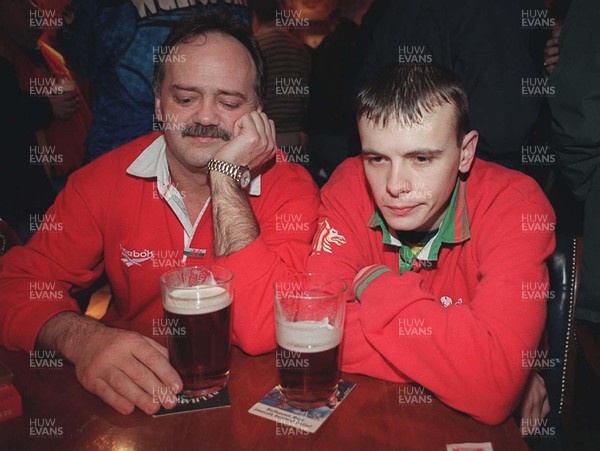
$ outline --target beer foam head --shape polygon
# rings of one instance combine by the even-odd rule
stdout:
[[[276,333],[278,345],[288,350],[298,352],[313,353],[325,351],[334,347],[340,343],[342,335],[342,330],[330,325],[327,319],[321,322],[313,321],[304,321],[296,322],[280,321],[278,318],[276,326]]]
[[[209,313],[220,310],[230,305],[232,301],[231,297],[225,288],[216,286],[200,286],[188,289],[176,289],[169,292],[163,302],[164,309],[170,312],[183,315],[200,314]]]

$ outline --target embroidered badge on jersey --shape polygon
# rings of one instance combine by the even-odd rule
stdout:
[[[315,239],[313,243],[313,249],[317,252],[324,252],[332,254],[332,245],[341,246],[346,244],[347,240],[343,235],[339,234],[336,229],[331,227],[326,218],[321,222],[319,222],[317,234],[315,235]]]
[[[445,308],[449,307],[450,306],[457,306],[462,305],[464,299],[460,298],[455,302],[453,301],[451,297],[447,296],[441,296],[440,301]]]

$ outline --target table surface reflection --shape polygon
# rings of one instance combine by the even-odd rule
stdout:
[[[231,407],[153,418],[138,410],[128,416],[121,415],[79,385],[72,366],[67,363],[60,368],[30,368],[28,353],[12,352],[0,347],[0,358],[15,374],[15,384],[23,399],[23,414],[20,418],[0,423],[0,450],[26,450],[97,451],[111,450],[126,451],[214,450],[223,451],[256,450],[309,450],[313,451],[358,450],[446,451],[446,444],[468,442],[491,442],[495,451],[511,451],[528,450],[513,419],[494,427],[482,424],[444,405],[432,396],[430,402],[415,404],[400,403],[399,396],[400,385],[363,376],[344,374],[343,378],[357,383],[356,387],[315,434],[290,435],[293,430],[279,427],[276,423],[248,413],[248,409],[276,385],[275,354],[251,357],[237,349],[233,350],[230,390]],[[53,425],[55,434],[49,438],[30,435],[30,420]]]

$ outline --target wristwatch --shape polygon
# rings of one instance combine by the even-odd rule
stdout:
[[[249,187],[251,179],[251,174],[249,168],[246,166],[237,165],[219,160],[211,159],[208,163],[208,171],[216,171],[224,174],[234,179],[238,187],[244,190]]]

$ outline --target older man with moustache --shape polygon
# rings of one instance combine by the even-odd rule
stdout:
[[[180,391],[183,383],[169,363],[166,349],[147,335],[153,320],[162,317],[159,277],[167,265],[216,264],[230,268],[235,274],[236,291],[233,306],[233,342],[251,354],[270,351],[275,345],[271,280],[289,271],[302,269],[310,252],[310,240],[316,227],[317,191],[307,172],[299,166],[275,163],[275,126],[261,110],[265,81],[263,63],[255,40],[247,30],[224,15],[213,14],[194,18],[177,26],[164,43],[165,50],[155,67],[156,116],[162,118],[163,132],[147,135],[109,153],[72,175],[67,186],[47,213],[39,231],[26,247],[12,249],[0,262],[0,341],[6,348],[29,350],[38,347],[56,350],[73,363],[80,383],[120,412],[129,414],[136,407],[151,414],[161,406],[152,400],[153,389]],[[101,323],[81,315],[70,293],[75,288],[89,286],[105,271],[113,291],[113,301]],[[31,292],[41,282],[56,292],[52,301],[32,299]],[[293,217],[302,222],[302,227],[282,228],[281,219]],[[167,409],[175,405],[173,396],[162,402]]]

